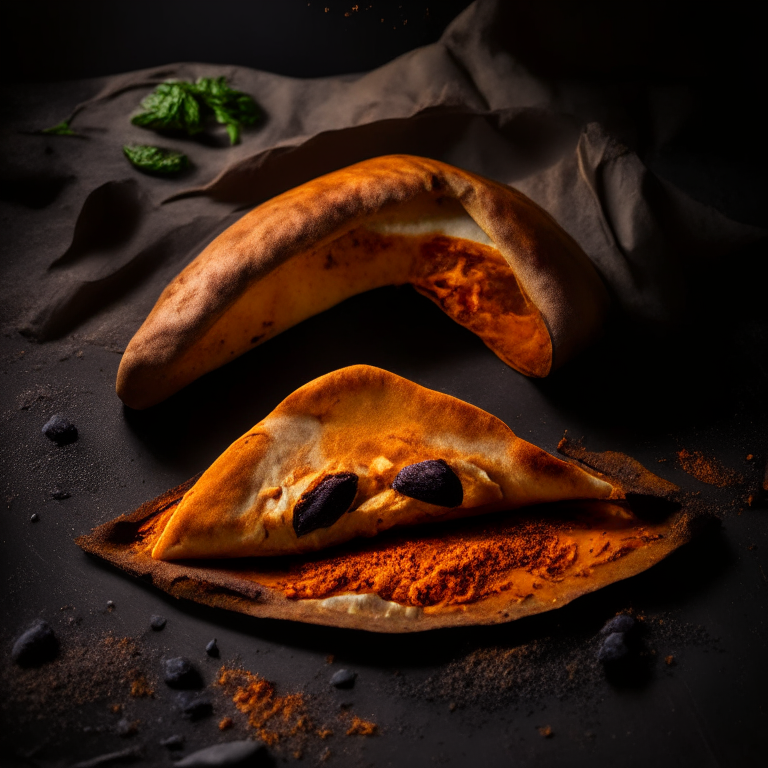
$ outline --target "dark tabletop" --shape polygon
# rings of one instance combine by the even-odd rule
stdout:
[[[304,693],[314,723],[333,723],[333,737],[291,737],[271,749],[275,760],[315,765],[728,766],[763,766],[767,751],[768,507],[759,492],[768,459],[768,309],[764,240],[692,275],[683,321],[660,337],[612,326],[606,339],[545,381],[529,380],[504,365],[475,337],[409,288],[386,288],[356,297],[289,330],[147,412],[126,410],[113,393],[119,355],[69,336],[41,344],[26,340],[7,322],[0,340],[0,412],[2,416],[2,682],[0,764],[62,766],[117,751],[146,765],[169,765],[172,753],[158,743],[175,732],[186,738],[181,755],[223,739],[254,735],[213,681],[221,664],[241,666],[275,683],[278,694]],[[392,636],[257,619],[180,602],[87,556],[74,543],[74,538],[197,474],[295,388],[328,371],[356,362],[375,365],[472,403],[500,417],[519,435],[553,453],[565,430],[592,450],[622,450],[705,501],[718,520],[686,546],[649,571],[554,611],[507,625]],[[434,39],[465,3],[340,3],[313,3],[219,3],[220,15],[202,25],[208,4],[195,3],[170,40],[152,26],[170,24],[166,5],[146,22],[154,4],[124,4],[146,32],[141,47],[132,46],[116,4],[18,3],[3,33],[14,62],[5,75],[13,81],[84,78],[186,59],[235,63],[302,77],[361,71]],[[537,17],[524,17],[531,34],[520,36],[519,53],[529,66],[556,80],[567,71],[593,82],[686,82],[698,117],[652,162],[657,173],[737,220],[765,227],[764,154],[755,124],[760,62],[754,48],[756,23],[733,7],[725,19],[681,17],[654,4],[630,4],[618,17],[609,4],[591,3],[575,16],[562,5],[550,29]],[[157,678],[162,658],[183,655],[196,663],[213,698],[214,716],[195,722],[179,717],[172,694]],[[613,676],[594,660],[601,626],[619,611],[641,617],[633,667]],[[49,621],[62,642],[59,661],[22,671],[8,659],[13,639],[38,617]],[[1,220],[29,217],[31,238],[45,238],[45,208],[4,193]],[[58,448],[39,431],[52,414],[61,412],[78,425],[79,441]],[[701,455],[720,469],[721,488],[685,473],[680,451]],[[351,712],[378,725],[378,736],[345,736]],[[336,691],[327,682],[340,667],[358,672],[354,689]],[[152,697],[130,696],[130,680],[145,674],[155,691]],[[574,58],[568,28],[575,30],[588,55]],[[208,657],[204,646],[216,636],[221,658]],[[137,723],[135,735],[119,735],[122,719]],[[162,632],[149,628],[154,613],[168,619]],[[224,716],[233,716],[232,731],[217,728]],[[627,44],[605,43],[619,29]],[[7,242],[2,258],[14,260],[13,242]],[[107,637],[129,640],[116,651]],[[727,94],[716,86],[737,76]]]

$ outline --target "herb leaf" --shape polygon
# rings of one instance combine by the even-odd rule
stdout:
[[[203,130],[203,121],[206,116],[213,115],[219,123],[225,125],[231,144],[238,143],[242,126],[250,126],[263,119],[263,113],[252,97],[227,85],[225,77],[213,78],[199,78],[195,84],[183,81],[167,81],[159,86],[141,102],[142,112],[132,118],[132,124],[155,130],[179,130],[193,136]]]
[[[172,174],[187,169],[190,165],[188,157],[183,153],[158,147],[146,145],[123,146],[123,152],[131,163],[140,170],[147,172],[165,174]]]
[[[160,85],[141,102],[143,112],[133,117],[131,122],[136,125],[155,130],[180,130],[192,135],[198,133],[202,130],[200,108],[189,83],[169,81]]]
[[[70,128],[69,120],[65,120],[56,125],[39,131],[44,134],[51,135],[74,136],[78,136],[78,134]]]

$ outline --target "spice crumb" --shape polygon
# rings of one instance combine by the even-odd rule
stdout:
[[[676,660],[674,656],[675,655],[669,655],[665,657],[665,662],[667,666],[673,666],[676,664]]]
[[[551,727],[552,726],[546,725],[548,726],[542,726],[537,729],[540,735],[544,738],[551,738],[554,736],[554,732]]]
[[[746,456],[746,460],[748,461],[752,461],[754,458],[753,454],[749,454]]]
[[[371,736],[378,734],[378,725],[370,721],[367,721],[357,716],[353,716],[350,726],[346,732],[348,736],[353,735]]]
[[[225,717],[220,721],[218,726],[220,731],[224,731],[232,728],[234,724],[233,720],[229,717]]]

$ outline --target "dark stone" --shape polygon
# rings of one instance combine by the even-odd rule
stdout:
[[[450,508],[460,506],[463,500],[463,489],[459,478],[445,461],[440,459],[421,462],[404,467],[399,473],[392,484],[393,489],[404,495],[427,503]]]
[[[176,657],[166,660],[163,665],[164,681],[170,687],[180,689],[192,689],[202,687],[202,680],[199,673],[194,667],[189,660],[183,657]]]
[[[107,609],[111,611],[112,610],[114,610],[115,606],[115,605],[114,601],[110,600],[108,600],[106,604]]]
[[[62,490],[58,489],[52,492],[52,498],[56,500],[64,500],[70,498],[72,494]]]
[[[634,618],[626,614],[620,614],[609,620],[600,631],[600,636],[606,636],[615,633],[625,633],[629,632],[635,628],[636,622]]]
[[[264,744],[250,740],[242,740],[213,745],[195,752],[175,763],[178,768],[233,768],[237,766],[260,766],[268,764],[268,754]]]
[[[356,496],[358,483],[358,476],[353,473],[342,473],[326,476],[319,484],[302,496],[295,506],[293,517],[293,527],[298,537],[306,535],[320,528],[326,528],[332,525],[350,508]]]
[[[211,699],[205,695],[189,692],[184,692],[178,695],[177,700],[178,705],[183,715],[187,718],[193,720],[197,720],[211,715],[213,711],[213,707]]]
[[[39,521],[40,519],[38,514],[37,513],[33,513],[30,518],[31,523],[35,523]]]
[[[334,674],[330,680],[331,685],[337,688],[348,689],[353,687],[358,673],[345,669],[340,669]]]
[[[184,737],[177,734],[175,734],[161,741],[160,745],[170,750],[177,750],[182,748],[184,744]]]
[[[624,633],[617,632],[608,635],[602,643],[597,655],[597,659],[604,664],[614,664],[625,659],[629,654],[629,649],[626,644]]]
[[[59,643],[50,625],[43,620],[39,620],[18,637],[13,646],[11,655],[14,662],[23,667],[37,666],[55,658],[58,652]]]
[[[55,414],[42,428],[42,433],[48,438],[59,445],[63,445],[71,443],[77,440],[78,436],[78,431],[74,424],[60,414]]]
[[[216,639],[214,637],[206,646],[206,652],[209,656],[214,658],[218,658],[220,654]]]
[[[150,624],[151,628],[155,631],[159,631],[163,630],[166,625],[167,621],[164,616],[156,615],[152,615],[150,619]]]

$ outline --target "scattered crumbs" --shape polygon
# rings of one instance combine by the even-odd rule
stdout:
[[[324,740],[332,736],[333,736],[333,731],[329,728],[321,728],[316,731],[318,737]]]
[[[670,654],[665,657],[665,662],[667,666],[673,666],[676,664],[676,660],[674,656]]]
[[[130,692],[131,697],[136,698],[150,698],[154,696],[154,690],[146,676],[137,669],[131,669],[126,676],[131,683]]]
[[[374,723],[353,715],[350,725],[346,732],[348,736],[354,735],[371,736],[378,734],[378,726]]]
[[[684,471],[700,481],[721,488],[737,485],[744,482],[744,478],[737,472],[724,466],[719,460],[713,457],[706,457],[701,451],[690,451],[682,448],[677,454],[680,466]]]
[[[544,738],[551,738],[555,735],[550,725],[546,726],[541,726],[537,728],[540,735]]]
[[[224,731],[229,729],[233,727],[234,721],[229,717],[224,717],[219,723],[218,727],[220,731]]]
[[[754,458],[753,454],[748,454],[746,457],[746,461],[752,461]]]
[[[114,714],[119,714],[121,713],[123,709],[123,705],[120,703],[116,703],[111,705],[110,704],[109,711]]]
[[[333,654],[330,654],[326,656],[326,663],[329,664],[333,664],[335,658]]]
[[[248,723],[256,732],[261,740],[270,746],[299,733],[312,731],[312,724],[308,715],[306,697],[301,693],[290,694],[279,696],[276,692],[274,684],[255,674],[243,669],[221,667],[216,684],[222,687],[231,698],[237,709],[248,717]]]

